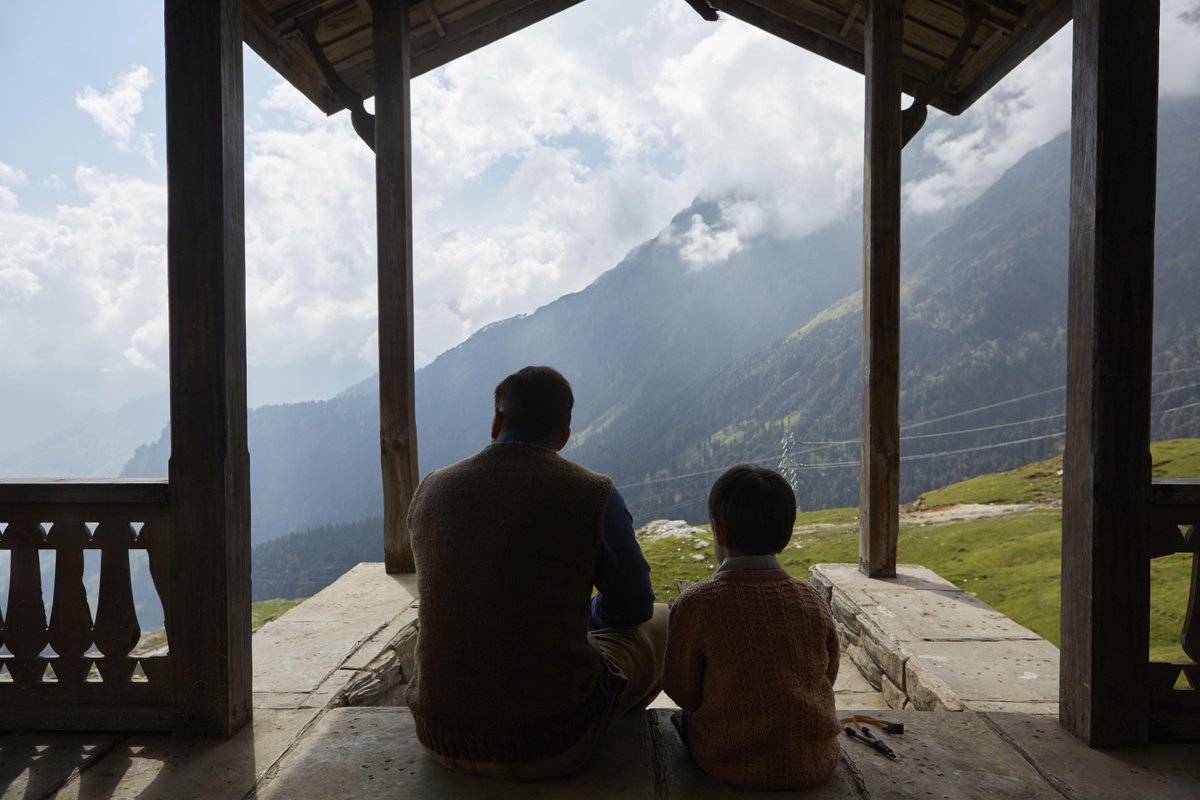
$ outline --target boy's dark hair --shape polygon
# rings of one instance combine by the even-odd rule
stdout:
[[[552,438],[561,434],[570,427],[573,404],[573,394],[569,382],[556,370],[547,366],[528,366],[507,377],[496,386],[494,397],[495,409],[504,415],[504,429],[521,431]]]
[[[726,546],[749,555],[778,554],[790,540],[796,516],[796,502],[792,487],[782,476],[772,470],[747,464],[742,464],[731,468],[719,477],[711,488],[708,499],[708,512],[711,521],[721,523],[726,533]]]

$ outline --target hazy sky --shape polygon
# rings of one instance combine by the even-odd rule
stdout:
[[[700,222],[677,236],[680,248],[699,266],[712,267],[755,236],[802,236],[848,210],[861,194],[862,77],[735,20],[707,24],[681,0],[591,0],[413,82],[416,357],[421,365],[487,323],[535,308],[589,283],[638,243],[655,235],[697,195],[722,200],[723,218],[711,227]],[[0,395],[30,369],[82,367],[130,376],[130,385],[166,385],[165,174],[161,0],[11,3],[0,36],[0,300]],[[264,394],[275,399],[326,396],[348,376],[369,374],[375,361],[374,156],[352,131],[346,113],[327,118],[247,50],[245,62],[248,342],[251,376],[298,367],[312,380]],[[967,203],[1024,153],[1067,128],[1070,84],[1068,27],[945,132],[923,142],[942,168],[905,188],[910,213],[924,213]],[[1162,92],[1171,96],[1200,90],[1200,0],[1164,0]]]

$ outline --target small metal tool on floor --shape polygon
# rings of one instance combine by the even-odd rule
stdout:
[[[855,730],[852,726],[847,725],[844,729],[846,735],[871,747],[877,750],[893,760],[897,759],[895,752],[884,742],[878,738],[865,726],[861,726],[859,730]]]

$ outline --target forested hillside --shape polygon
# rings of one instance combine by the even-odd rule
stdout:
[[[306,597],[319,591],[360,562],[378,562],[383,560],[383,518],[374,518],[347,524],[312,528],[286,535],[257,546],[252,553],[252,600],[258,601],[280,598]]]

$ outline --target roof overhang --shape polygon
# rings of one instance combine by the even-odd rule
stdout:
[[[903,51],[903,90],[914,97],[934,86],[939,90],[927,103],[950,114],[960,114],[1070,20],[1072,0],[906,0]],[[363,98],[374,95],[371,0],[245,0],[245,41],[267,62],[327,114],[346,108],[329,84],[304,32],[307,28],[327,65],[353,93]],[[412,73],[418,76],[566,9],[583,0],[420,0],[409,7],[413,42]],[[709,8],[744,21],[860,73],[864,70],[863,0],[685,0],[694,7]]]

